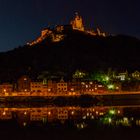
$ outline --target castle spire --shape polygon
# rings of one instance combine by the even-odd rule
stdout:
[[[75,12],[75,17],[79,17],[79,13],[77,12]]]

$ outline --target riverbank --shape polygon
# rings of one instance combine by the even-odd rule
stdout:
[[[61,96],[57,97],[53,96],[52,97],[38,96],[29,97],[25,96],[16,96],[12,97],[14,96],[1,97],[0,99],[0,103],[3,104],[16,104],[14,103],[19,104],[39,104],[37,105],[41,104],[50,105],[65,106],[69,105],[71,106],[75,105],[73,106],[90,106],[95,105],[99,102],[101,101],[94,96],[86,95],[82,95],[80,96]]]
[[[90,95],[72,96],[57,96],[59,97],[51,96],[52,97],[44,96],[10,96],[0,97],[0,101],[1,105],[4,104],[10,105],[12,104],[16,105],[15,104],[19,105],[22,104],[28,105],[43,106],[47,105],[64,106],[94,106],[92,105],[101,106],[107,106],[130,105],[140,105],[140,95],[138,94],[130,94],[120,95],[116,94],[118,95],[93,95],[95,96]]]

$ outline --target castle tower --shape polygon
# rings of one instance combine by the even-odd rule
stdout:
[[[76,30],[84,31],[84,27],[82,17],[80,16],[79,15],[76,11],[75,16],[75,18],[69,23],[71,24],[73,29]]]

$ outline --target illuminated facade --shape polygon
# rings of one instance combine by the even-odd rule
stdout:
[[[4,83],[0,85],[0,93],[5,95],[8,94],[8,95],[12,93],[13,91],[13,85],[8,83]]]
[[[132,73],[132,77],[138,80],[140,80],[140,72],[138,71],[134,71],[136,72]]]
[[[102,84],[97,82],[91,81],[84,81],[86,82],[81,82],[81,90],[82,92],[91,93],[98,92],[96,93],[101,93],[105,91],[106,91],[106,87]]]
[[[58,93],[63,92],[61,93],[67,92],[67,83],[63,81],[65,80],[61,79],[59,83],[57,83],[57,91]]]
[[[43,90],[43,82],[31,82],[30,85],[31,83],[30,87],[31,85],[31,92],[42,92]]]
[[[45,84],[42,82],[31,82],[31,86],[30,84],[31,88],[31,95],[34,96],[42,96],[40,95],[44,96],[48,93],[49,93],[47,84]]]
[[[27,76],[25,75],[21,77],[18,79],[18,91],[21,92],[29,92],[31,88],[30,87],[31,79]]]
[[[52,40],[52,42],[58,42],[62,40],[63,40],[64,36],[65,35],[59,34],[54,33],[51,29],[46,29],[41,31],[41,36],[39,37],[35,40],[30,43],[28,43],[26,44],[32,46],[42,42],[44,40],[48,38]]]
[[[115,78],[120,80],[121,81],[125,81],[128,77],[128,72],[126,71],[127,72],[120,73],[116,76],[115,77]]]
[[[56,82],[52,80],[48,80],[47,84],[48,92],[49,93],[56,93],[57,91],[57,83]]]
[[[75,18],[69,23],[71,24],[73,29],[75,30],[84,31],[83,19],[82,18],[77,12],[75,16]]]
[[[39,37],[35,40],[31,42],[27,43],[27,45],[32,46],[36,45],[36,44],[40,43],[44,40],[47,39],[51,39],[52,42],[59,42],[63,40],[65,36],[65,31],[74,30],[82,31],[83,32],[87,34],[89,34],[93,36],[97,36],[96,35],[104,37],[106,36],[106,33],[102,32],[98,27],[96,30],[97,31],[91,30],[89,30],[85,29],[83,22],[83,20],[81,16],[76,12],[75,15],[74,19],[70,21],[70,24],[66,25],[58,25],[51,29],[49,28],[47,28],[41,31],[41,33],[40,37]]]
[[[26,44],[32,46],[37,44],[43,41],[44,39],[52,34],[52,31],[49,29],[45,29],[41,31],[41,36],[39,37],[35,40],[30,43],[28,43]]]

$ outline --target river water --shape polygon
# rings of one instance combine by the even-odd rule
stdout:
[[[0,109],[0,137],[3,139],[12,139],[16,140],[25,139],[23,140],[30,139],[70,139],[127,139],[139,139],[140,125],[140,105],[126,105],[104,106],[92,106],[88,107],[74,106],[60,106],[45,105],[41,106],[23,105],[17,107],[17,105],[7,105],[9,106],[3,105]]]

